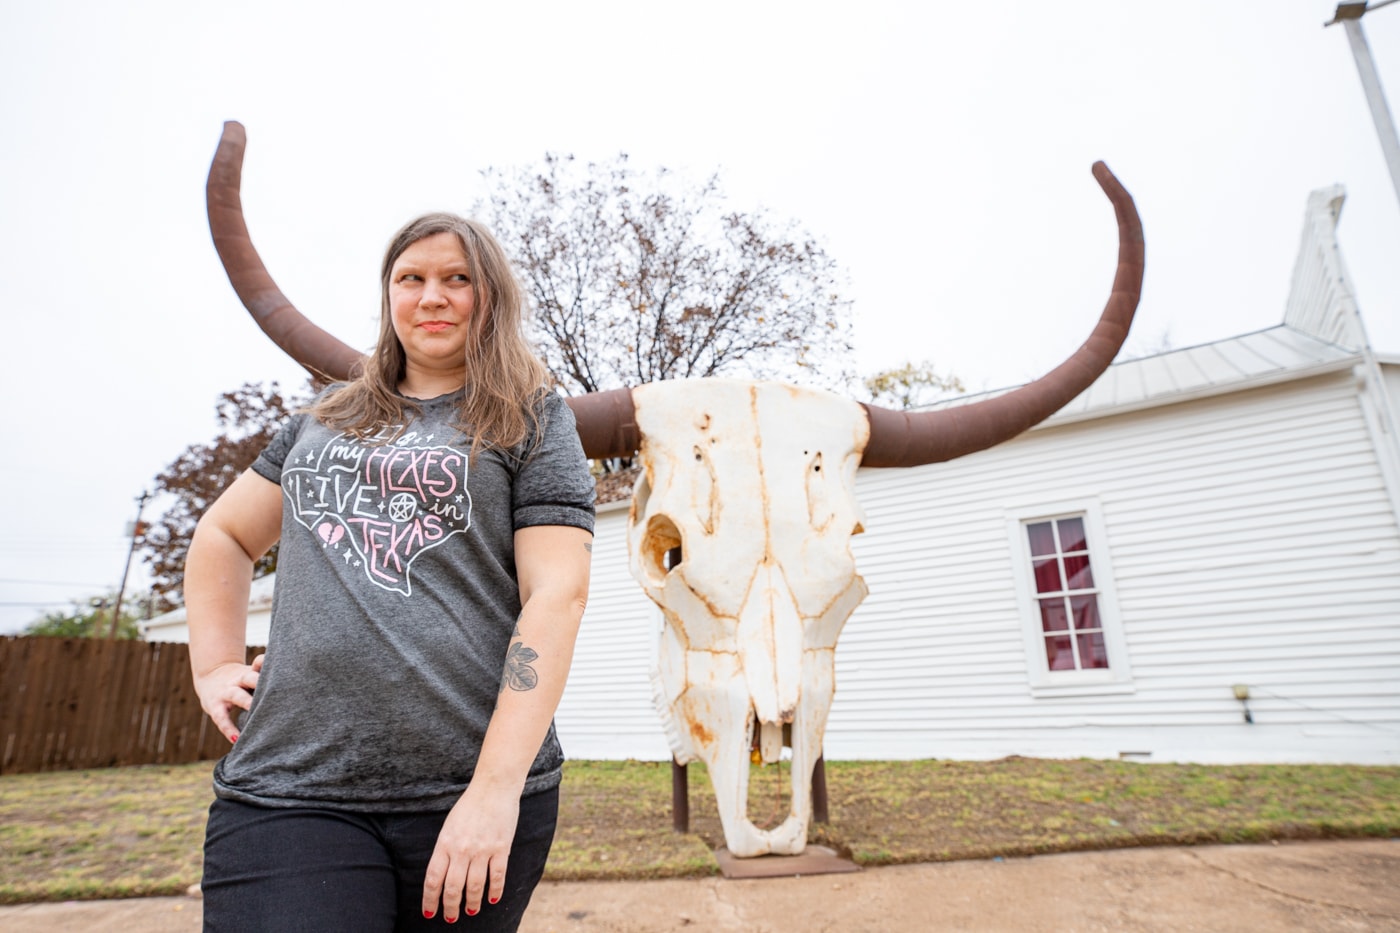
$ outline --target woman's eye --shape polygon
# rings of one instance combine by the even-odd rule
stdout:
[[[399,280],[401,282],[411,282],[420,280],[420,276],[410,273],[406,273],[401,276]]]
[[[451,277],[451,281],[470,284],[470,280],[468,276],[464,274],[456,274]]]

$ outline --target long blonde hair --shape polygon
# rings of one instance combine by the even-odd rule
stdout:
[[[388,297],[392,266],[407,248],[423,238],[446,232],[456,236],[466,257],[475,298],[465,349],[465,391],[456,426],[471,438],[470,460],[484,446],[508,449],[539,433],[540,399],[549,391],[547,370],[531,351],[523,329],[523,293],[502,247],[486,228],[478,222],[445,212],[433,212],[410,221],[391,239],[381,269],[381,324],[377,345],[358,376],[346,386],[322,396],[308,410],[324,424],[367,438],[385,424],[404,424],[410,411],[421,411],[416,402],[396,391],[405,374],[406,354],[393,328]]]

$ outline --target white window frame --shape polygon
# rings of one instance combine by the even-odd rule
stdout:
[[[1007,512],[1007,531],[1016,585],[1018,610],[1021,618],[1031,696],[1038,698],[1071,697],[1131,693],[1135,691],[1117,598],[1114,573],[1099,501],[1094,496],[1010,508]],[[1038,522],[1074,517],[1083,518],[1091,566],[1097,591],[1098,611],[1109,665],[1107,669],[1055,671],[1049,669],[1036,593],[1027,527]]]

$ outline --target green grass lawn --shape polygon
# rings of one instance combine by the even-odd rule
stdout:
[[[810,838],[867,865],[949,860],[1148,845],[1400,835],[1400,768],[1345,766],[1208,766],[1012,758],[991,762],[828,762],[831,823],[812,826]],[[0,776],[0,903],[180,893],[197,881],[212,763]],[[712,852],[723,840],[710,786],[702,766],[690,767],[691,833],[671,831],[671,777],[668,763],[575,761],[566,764],[559,831],[546,877],[555,880],[700,876],[718,872]],[[749,814],[760,825],[775,823],[786,813],[786,766],[752,769]]]

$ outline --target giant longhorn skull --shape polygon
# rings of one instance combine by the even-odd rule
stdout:
[[[807,795],[834,690],[834,646],[847,617],[868,593],[850,550],[850,536],[862,529],[853,481],[869,428],[860,405],[832,395],[773,383],[708,380],[653,383],[633,390],[645,472],[635,489],[630,516],[629,547],[633,575],[664,612],[654,682],[657,704],[677,761],[704,760],[711,776],[729,851],[740,856],[803,851],[810,805]],[[746,817],[750,748],[757,731],[762,759],[772,763],[780,756],[784,723],[790,725],[793,785],[788,818],[772,831],[761,831]],[[676,548],[683,559],[668,568],[663,559]]]
[[[857,466],[904,467],[946,461],[1008,440],[1054,413],[1094,382],[1121,348],[1138,303],[1144,264],[1142,228],[1131,198],[1102,163],[1094,164],[1094,175],[1114,205],[1119,229],[1119,260],[1110,300],[1088,340],[1070,358],[1040,380],[989,400],[932,412],[897,412],[775,383],[716,380],[658,383],[570,398],[585,453],[594,459],[640,455],[645,471],[634,493],[629,530],[632,572],[664,614],[655,678],[658,706],[677,761],[700,759],[710,768],[728,848],[738,857],[803,851],[811,806],[808,790],[834,691],[834,649],[840,629],[867,592],[850,552],[849,536],[862,530],[853,482]],[[245,137],[241,124],[227,122],[206,186],[213,240],[236,291],[263,331],[314,375],[347,378],[362,355],[308,321],[279,292],[251,244],[242,215],[239,188]],[[772,831],[759,830],[746,816],[749,751],[756,736],[764,760],[777,760],[785,724],[792,732],[791,806],[786,819]],[[677,549],[682,560],[668,564],[666,554]]]

